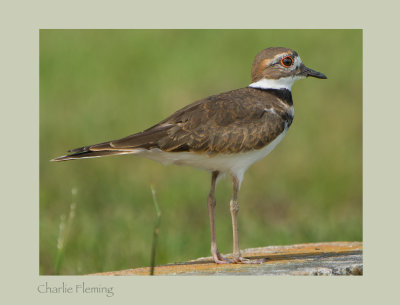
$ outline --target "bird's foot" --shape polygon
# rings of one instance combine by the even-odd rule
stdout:
[[[228,259],[223,256],[218,252],[217,251],[214,255],[213,253],[213,259],[216,264],[228,264],[233,263],[233,260]]]
[[[251,259],[245,258],[241,256],[237,256],[239,257],[234,257],[233,260],[234,263],[238,263],[253,264],[261,264],[267,261],[268,260],[264,258],[260,259]]]
[[[230,264],[234,263],[234,264],[238,263],[251,264],[261,264],[267,261],[267,259],[266,258],[256,259],[251,259],[245,258],[240,255],[234,255],[231,260],[221,255],[218,250],[213,253],[212,254],[213,261],[217,264]]]

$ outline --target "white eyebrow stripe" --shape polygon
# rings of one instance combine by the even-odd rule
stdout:
[[[285,54],[279,54],[274,57],[269,63],[268,66],[269,64],[269,66],[277,63],[280,62],[281,59],[288,56],[291,56],[291,54],[287,53]]]
[[[293,70],[301,66],[302,62],[302,61],[299,55],[295,56],[291,54],[287,53],[288,54],[281,54],[277,55],[269,62],[268,66],[270,66],[280,62],[280,60],[288,56],[294,58],[294,62],[292,66],[288,69],[291,70]]]

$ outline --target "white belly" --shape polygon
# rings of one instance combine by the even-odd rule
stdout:
[[[222,173],[227,173],[236,176],[241,181],[245,172],[249,166],[263,158],[272,151],[287,133],[287,127],[285,130],[274,140],[262,149],[246,152],[233,154],[210,155],[203,153],[179,152],[165,152],[159,149],[153,149],[149,150],[141,149],[136,150],[132,153],[166,164],[186,165],[211,171],[218,171]]]

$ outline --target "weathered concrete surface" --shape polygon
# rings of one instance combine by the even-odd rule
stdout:
[[[242,255],[247,258],[263,258],[267,260],[261,264],[227,264],[219,265],[212,262],[211,257],[201,258],[186,262],[155,267],[155,275],[363,275],[362,242],[330,242],[328,243],[320,243],[302,244],[286,246],[274,246],[242,250]],[[150,271],[149,267],[140,268],[93,274],[96,275],[149,275]]]

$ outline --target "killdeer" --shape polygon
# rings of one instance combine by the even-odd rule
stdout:
[[[308,68],[303,64],[297,52],[287,48],[273,47],[262,50],[255,58],[251,70],[252,83],[246,87],[211,96],[193,103],[179,110],[157,124],[145,130],[120,139],[82,147],[70,150],[68,155],[56,158],[51,161],[63,161],[126,154],[134,154],[167,164],[186,165],[211,171],[211,188],[208,198],[208,209],[211,232],[211,253],[215,263],[224,263],[255,262],[242,257],[239,248],[237,217],[239,209],[238,194],[244,174],[250,165],[266,156],[284,137],[292,123],[294,115],[291,87],[295,81],[311,76],[322,79],[328,78],[323,74]],[[216,201],[214,196],[217,179],[223,174],[231,175],[233,182],[233,195],[230,204],[233,232],[233,259],[224,258],[217,248],[214,213]]]

